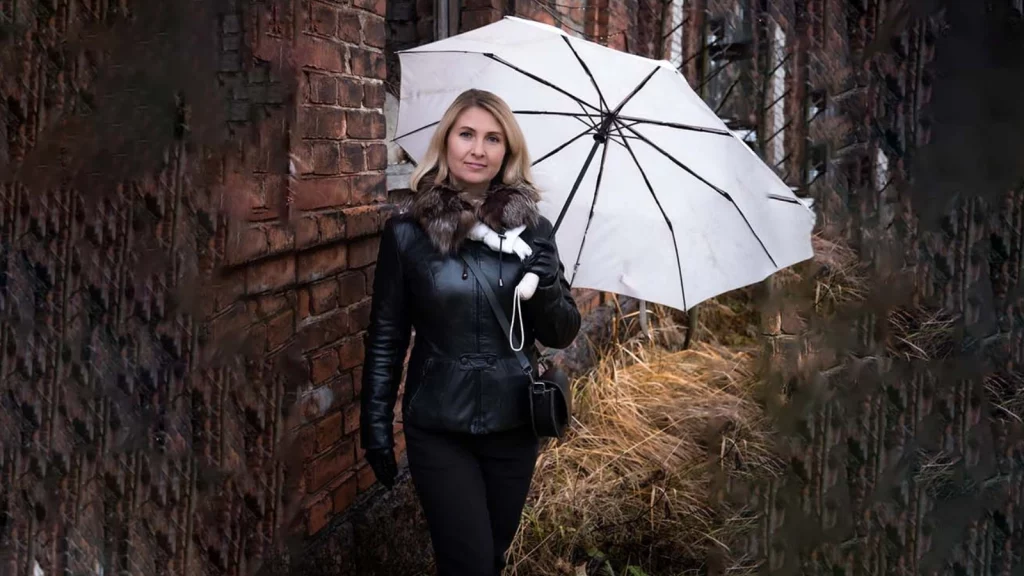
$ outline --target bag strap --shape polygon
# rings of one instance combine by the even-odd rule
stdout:
[[[478,284],[482,289],[500,325],[505,333],[511,333],[509,322],[497,299],[496,295],[491,287],[485,280],[485,276],[473,258],[468,258],[464,255],[460,255],[460,257],[474,275]],[[525,354],[521,350],[517,350],[513,347],[512,349],[524,372],[532,377],[533,372],[533,368]]]

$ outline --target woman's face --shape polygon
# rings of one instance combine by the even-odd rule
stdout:
[[[447,138],[447,152],[446,159],[451,175],[458,184],[470,189],[484,187],[496,176],[501,168],[506,151],[506,137],[500,125],[493,115],[481,108],[475,106],[466,109],[458,116]]]

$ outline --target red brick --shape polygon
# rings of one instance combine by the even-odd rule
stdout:
[[[363,373],[361,367],[352,370],[353,389],[355,397],[359,397],[361,393],[362,385],[362,379]]]
[[[296,224],[295,239],[295,247],[299,249],[308,247],[317,243],[319,238],[319,230],[318,221],[315,216],[307,216],[297,220]]]
[[[269,245],[265,227],[260,226],[243,229],[233,235],[234,240],[230,244],[231,248],[228,260],[232,263],[239,263],[251,260],[267,254],[269,250]]]
[[[319,217],[320,241],[324,243],[339,239],[345,236],[345,227],[346,225],[342,211],[334,211],[320,214]],[[350,183],[350,187],[355,185]],[[350,182],[356,182],[351,179]]]
[[[323,494],[317,496],[309,507],[308,514],[308,534],[313,535],[320,531],[326,525],[330,519],[333,507],[333,501],[329,494]]]
[[[366,465],[358,469],[357,473],[358,491],[361,493],[372,487],[376,482],[376,478],[371,467]]]
[[[337,108],[319,107],[305,107],[302,114],[303,137],[311,139],[331,139],[336,140],[344,138],[346,132],[345,111]]]
[[[469,10],[490,9],[499,10],[503,8],[502,0],[466,0],[463,6],[463,10]]]
[[[314,492],[321,489],[331,480],[353,467],[356,458],[354,442],[350,439],[342,442],[312,462],[309,467],[309,482],[306,489],[310,492]]]
[[[347,247],[343,245],[333,245],[300,253],[297,258],[297,269],[298,281],[304,283],[322,279],[347,269],[348,253]]]
[[[298,290],[297,289],[298,299],[296,310],[297,320],[301,323],[311,316],[311,297],[308,289],[303,288]]]
[[[385,143],[373,143],[366,146],[364,151],[365,155],[366,170],[384,170],[387,166],[387,149]]]
[[[294,205],[298,210],[317,210],[329,207],[349,205],[352,201],[353,184],[354,182],[351,178],[343,177],[341,178],[325,178],[301,179],[296,183]],[[319,230],[321,241],[326,241],[324,227],[321,225]]]
[[[382,173],[376,173],[374,174],[365,174],[357,176],[352,180],[351,197],[351,204],[363,205],[382,202],[386,201],[387,197],[386,176]]]
[[[365,330],[369,324],[370,314],[372,303],[371,298],[366,298],[358,303],[353,305],[348,309],[349,319],[353,332]]]
[[[352,402],[344,411],[344,434],[347,435],[352,434],[359,430],[360,422],[360,403],[356,402]]]
[[[380,16],[385,16],[386,10],[386,0],[354,0],[353,5],[361,9],[369,11]]]
[[[338,406],[342,406],[354,400],[354,388],[352,374],[345,374],[334,382],[332,389],[335,394],[335,400]]]
[[[268,343],[267,348],[272,350],[288,341],[294,334],[294,313],[289,310],[275,317],[268,323],[267,330],[267,335]]]
[[[383,83],[371,82],[367,82],[361,87],[364,93],[363,104],[364,107],[374,109],[381,108],[385,102],[385,93]]]
[[[349,263],[352,268],[359,268],[374,263],[376,259],[379,247],[379,237],[360,239],[352,243],[349,248]]]
[[[346,122],[347,134],[350,138],[359,139],[379,139],[385,137],[385,122],[383,113],[376,111],[348,111],[346,117]]]
[[[314,385],[318,385],[326,381],[337,373],[340,364],[338,356],[334,351],[330,351],[314,357],[311,361],[311,377]]]
[[[316,434],[315,427],[311,426],[304,426],[295,432],[293,449],[301,456],[303,460],[307,460],[316,453]]]
[[[304,66],[336,73],[344,73],[345,47],[331,40],[325,40],[303,34],[295,52],[295,60]]]
[[[354,12],[345,11],[340,14],[338,29],[338,36],[340,40],[356,44],[360,43],[360,33],[361,25],[359,15]]]
[[[262,317],[270,317],[292,306],[294,302],[289,294],[265,294],[260,296],[256,300],[257,307],[255,312]]]
[[[358,490],[358,481],[356,475],[352,472],[332,493],[333,509],[335,514],[343,512],[349,508],[355,500]]]
[[[360,80],[348,77],[343,77],[338,80],[337,87],[338,92],[337,97],[339,106],[358,108],[363,100],[364,94],[364,83]]]
[[[338,83],[335,77],[318,74],[310,74],[309,79],[310,101],[316,104],[322,104],[333,105],[337,103],[337,97]]]
[[[372,296],[373,292],[373,286],[375,278],[375,269],[376,267],[375,264],[370,266],[363,270],[366,280],[367,294]]]
[[[246,270],[246,294],[254,294],[283,288],[294,283],[296,278],[295,274],[296,270],[294,257],[290,255],[276,257],[248,266]]]
[[[350,312],[346,310],[337,310],[320,317],[316,318],[303,328],[301,335],[303,350],[311,350],[323,347],[326,345],[338,342],[341,338],[352,335],[354,332],[351,327]]]
[[[310,156],[312,160],[312,169],[314,174],[321,175],[335,175],[340,173],[341,165],[339,147],[337,142],[314,142],[310,144]]]
[[[338,307],[338,283],[335,279],[331,278],[312,285],[310,289],[311,295],[311,310],[313,314],[319,315]]]
[[[267,231],[270,253],[278,253],[294,249],[294,233],[289,229],[280,224],[275,224],[268,227]]]
[[[383,17],[374,15],[366,15],[363,21],[363,39],[366,45],[383,49],[385,45],[385,22]]]
[[[365,171],[365,165],[363,147],[359,142],[341,142],[341,153],[340,172],[349,174],[358,173]]]
[[[480,10],[464,10],[461,15],[460,23],[461,31],[464,32],[479,28],[485,25],[493,23],[500,19],[501,15],[497,10],[489,9],[482,9]]]
[[[386,72],[386,66],[384,56],[382,52],[353,47],[350,50],[351,72],[355,75],[373,79],[384,80]]]
[[[364,359],[364,345],[363,338],[359,337],[354,337],[349,339],[338,348],[338,352],[342,369],[345,370],[354,368],[361,365]]]
[[[383,215],[380,205],[370,205],[346,209],[344,212],[346,220],[346,237],[350,239],[357,238],[378,233],[382,230],[383,224]]]
[[[343,274],[338,278],[338,286],[340,286],[338,301],[338,306],[345,307],[358,302],[365,298],[365,286],[364,277],[361,272],[356,271]]]
[[[323,451],[336,443],[341,439],[344,423],[343,413],[340,411],[336,411],[327,416],[316,424],[316,440],[318,452]]]
[[[338,11],[334,8],[330,6],[319,4],[313,4],[311,11],[311,23],[313,32],[326,36],[334,36],[338,28]]]

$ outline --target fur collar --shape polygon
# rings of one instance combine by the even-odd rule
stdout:
[[[538,202],[540,198],[538,191],[529,185],[510,186],[503,184],[493,184],[477,208],[471,198],[443,183],[436,183],[427,176],[422,181],[407,210],[421,226],[437,250],[444,254],[456,253],[477,221],[481,221],[499,233],[524,225],[528,227],[536,226],[539,220]]]

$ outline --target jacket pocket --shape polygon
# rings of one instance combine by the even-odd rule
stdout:
[[[418,401],[422,398],[424,389],[427,387],[428,377],[433,360],[430,357],[424,360],[419,372],[419,376],[415,382],[416,386],[411,397],[408,400],[406,409],[407,414],[411,414],[415,409]]]

